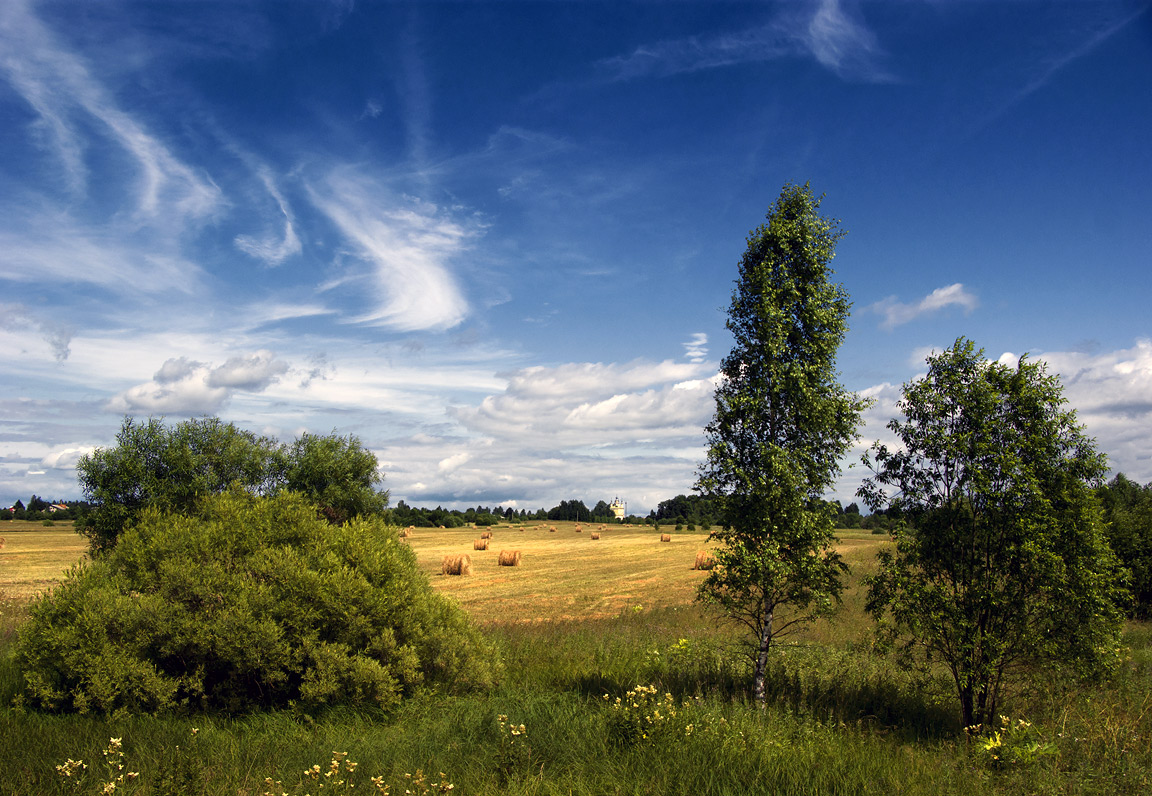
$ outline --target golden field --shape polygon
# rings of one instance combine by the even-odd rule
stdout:
[[[414,528],[406,539],[435,588],[457,600],[479,623],[517,623],[562,619],[604,618],[622,613],[690,604],[705,572],[692,569],[698,552],[710,549],[707,531],[670,531],[671,542],[660,542],[660,532],[646,526],[561,522],[532,522],[487,528]],[[86,542],[67,522],[48,528],[37,522],[10,521],[0,525],[5,544],[0,550],[0,592],[10,598],[26,598],[58,581],[67,569],[85,558]],[[869,563],[882,536],[845,530],[840,537],[840,551],[855,570]],[[443,556],[465,554],[471,558],[470,576],[442,575],[441,564]],[[522,552],[521,563],[516,568],[497,565],[502,550]],[[485,530],[493,533],[487,550],[474,550],[474,542]]]

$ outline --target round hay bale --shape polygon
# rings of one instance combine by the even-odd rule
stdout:
[[[662,533],[660,537],[660,541],[663,542],[671,542],[671,535],[669,534],[664,534]]]
[[[474,540],[474,550],[483,551],[488,549],[489,542],[488,538],[482,538]]]
[[[442,574],[447,575],[455,575],[462,576],[471,575],[471,562],[470,557],[466,554],[459,554],[457,555],[444,555],[442,562]]]
[[[498,566],[519,566],[520,564],[522,555],[520,550],[501,550],[498,557]]]
[[[601,538],[601,534],[598,532],[592,532],[590,535],[590,539],[593,540],[598,540]]]
[[[493,535],[491,531],[486,531],[481,533],[481,539],[491,539]]]
[[[698,551],[693,568],[695,570],[714,570],[715,562],[711,555],[705,551]]]

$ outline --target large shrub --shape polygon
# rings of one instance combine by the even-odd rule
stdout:
[[[295,493],[260,498],[237,490],[205,498],[193,514],[172,514],[149,507],[106,556],[71,570],[61,584],[35,601],[19,638],[18,657],[24,672],[26,701],[44,709],[106,712],[220,709],[230,712],[295,704],[308,708],[337,702],[388,707],[420,688],[459,690],[491,684],[499,664],[467,616],[454,604],[432,590],[410,550],[380,518],[358,518],[340,527],[318,519],[314,506]]]

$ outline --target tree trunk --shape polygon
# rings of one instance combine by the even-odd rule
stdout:
[[[769,650],[772,638],[773,613],[771,609],[766,607],[761,628],[758,653],[754,676],[754,682],[753,697],[758,706],[764,707],[766,702],[765,689],[766,670]]]

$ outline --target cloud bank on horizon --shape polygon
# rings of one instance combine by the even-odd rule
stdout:
[[[582,6],[429,3],[217,5],[14,1],[0,7],[0,343],[0,500],[79,497],[74,465],[85,452],[112,443],[123,416],[216,416],[285,440],[305,431],[355,433],[379,456],[392,497],[418,505],[548,507],[564,499],[625,499],[638,512],[692,488],[726,335],[724,316],[745,239],[786,182],[809,182],[847,230],[834,265],[858,307],[839,359],[847,387],[877,399],[833,497],[849,503],[862,474],[848,465],[885,430],[903,383],[923,372],[923,356],[964,334],[996,357],[1028,351],[1062,375],[1067,397],[1116,470],[1152,482],[1151,235],[1143,213],[1152,202],[1152,157],[1143,138],[1152,114],[1152,13],[1147,2],[915,4],[900,7],[835,0],[799,3]]]

